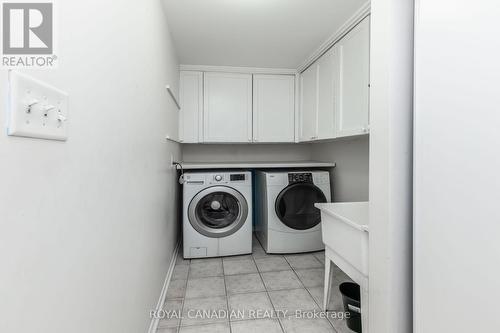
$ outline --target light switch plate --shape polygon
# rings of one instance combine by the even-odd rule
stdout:
[[[12,70],[9,74],[9,110],[8,135],[65,141],[67,140],[68,98],[68,94],[58,89],[38,80]]]

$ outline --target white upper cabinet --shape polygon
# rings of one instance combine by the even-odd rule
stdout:
[[[335,123],[336,115],[335,115],[338,97],[338,57],[332,48],[306,70],[301,75],[301,132],[300,141],[310,141],[334,138],[336,128]]]
[[[337,137],[363,134],[369,132],[369,45],[370,33],[368,16],[335,45],[338,50],[340,65],[339,85],[340,89],[339,94],[340,98],[337,113]]]
[[[329,139],[364,134],[369,131],[369,18],[366,18],[361,22],[306,70],[301,75],[301,132],[300,141],[309,141]]]
[[[300,79],[300,84],[301,94],[300,98],[301,102],[300,115],[300,141],[309,141],[317,139],[317,125],[318,103],[318,68],[317,63],[314,63],[301,74]]]
[[[328,51],[317,61],[318,71],[318,107],[317,120],[318,126],[316,135],[317,139],[325,139],[334,138],[336,135],[336,129],[335,122],[337,105],[339,98],[339,75],[339,64],[337,51],[335,47]]]
[[[181,71],[180,76],[180,99],[181,109],[179,117],[179,136],[180,142],[187,143],[197,143],[202,141],[203,129],[203,73],[194,71]]]
[[[295,142],[296,138],[295,128],[298,121],[298,139],[302,142],[331,139],[365,134],[369,132],[369,43],[370,37],[369,16],[358,24],[303,72],[299,76],[300,102],[297,120],[295,109],[295,75],[274,71],[274,74],[267,73],[261,69],[253,73],[249,71],[242,73],[218,71],[181,71],[181,113],[179,123],[180,141],[187,143],[276,143]]]
[[[289,75],[253,75],[253,141],[269,143],[276,142],[294,142],[295,136],[295,76]]]
[[[203,129],[204,135],[204,142],[222,142],[231,143],[252,142],[252,74],[246,74],[205,72],[204,77],[204,125]]]

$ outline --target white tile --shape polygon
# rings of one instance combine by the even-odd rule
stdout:
[[[248,259],[252,260],[253,258],[252,254],[247,254],[245,255],[241,255],[231,256],[223,257],[222,260],[224,262],[229,261],[240,260],[244,260]]]
[[[191,264],[203,263],[212,262],[222,262],[222,259],[218,257],[214,257],[216,258],[201,258],[191,259]]]
[[[187,282],[186,280],[173,280],[175,281],[170,281],[169,284],[166,298],[169,299],[184,298],[186,290],[186,286]]]
[[[215,296],[221,296],[225,295],[225,291],[224,278],[222,277],[206,277],[208,278],[190,279],[188,280],[186,292],[186,298],[197,298]]]
[[[325,263],[325,251],[319,251],[321,252],[316,252],[312,254],[323,264]]]
[[[183,301],[181,300],[167,300],[164,304],[162,308],[165,312],[161,312],[166,316],[160,320],[158,326],[159,328],[170,327],[177,327],[180,322],[181,313]]]
[[[287,270],[289,271],[268,272],[261,274],[263,281],[264,279],[265,286],[267,290],[272,290],[295,289],[303,287],[300,281],[296,275],[292,270]]]
[[[263,248],[258,239],[254,236],[252,239],[252,248],[255,249],[259,248],[261,249]]]
[[[196,262],[192,262],[190,266],[189,279],[196,278],[206,277],[219,276],[223,276],[223,269],[221,260],[212,261],[211,259],[206,261]]]
[[[310,287],[306,289],[308,290],[308,291],[311,295],[319,307],[322,308],[323,304],[324,288],[322,287]]]
[[[231,322],[231,333],[253,333],[257,332],[270,333],[281,333],[283,332],[279,323],[277,319],[261,319],[257,320],[250,320],[234,322]]]
[[[263,248],[259,247],[257,248],[253,248],[252,252],[252,256],[256,259],[259,258],[264,258],[269,256],[265,251]]]
[[[225,318],[221,316],[212,316],[214,315],[205,316],[204,313],[205,311],[211,314],[214,312],[223,311],[227,311],[227,300],[225,296],[215,296],[211,297],[192,299],[186,299],[184,303],[181,322],[181,326],[198,325],[207,323],[222,322],[227,322],[229,318]]]
[[[294,269],[320,268],[324,266],[319,260],[311,254],[300,254],[298,255],[289,255],[285,256],[285,258]]]
[[[334,333],[336,332],[329,322],[325,319],[304,319],[291,318],[280,320],[283,326],[286,333]]]
[[[331,268],[333,272],[333,279],[335,279],[338,283],[347,282],[353,282],[351,278],[346,274],[337,266],[332,262]]]
[[[177,333],[177,327],[170,327],[166,328],[158,328],[156,331],[156,333]]]
[[[331,289],[330,302],[327,309],[334,311],[343,311],[343,307],[342,298],[340,292],[338,288],[339,284],[333,281]],[[323,306],[324,288],[322,287],[311,287],[307,289],[319,306],[321,307]]]
[[[193,326],[188,326],[180,327],[179,332],[180,333],[230,333],[230,329],[228,321],[224,323],[216,323],[208,324]]]
[[[261,272],[278,271],[286,270],[290,270],[292,268],[291,267],[285,259],[281,256],[265,256],[267,257],[260,258],[256,258],[255,261],[257,265],[258,270]]]
[[[189,265],[176,265],[174,268],[171,279],[171,281],[176,280],[187,280],[188,276],[189,269]]]
[[[297,289],[293,290],[288,290],[272,291],[268,293],[274,306],[276,310],[285,310],[289,311],[289,315],[293,315],[293,312],[297,310],[305,311],[314,310],[319,310],[318,306],[308,292],[304,289]]]
[[[249,259],[245,260],[223,261],[224,275],[246,274],[251,273],[257,273],[257,268],[253,260],[254,259],[247,260]]]
[[[305,269],[295,270],[295,271],[299,278],[301,280],[305,287],[314,287],[323,286],[324,284],[324,269],[322,268],[318,268],[314,269]]]
[[[330,318],[328,319],[338,333],[355,333],[351,329],[347,327],[347,323],[345,319],[334,319]]]
[[[256,292],[265,291],[265,289],[259,274],[244,274],[242,275],[235,275],[225,276],[226,286],[228,294],[247,293],[252,292]]]
[[[250,293],[230,295],[228,297],[229,306],[229,310],[237,315],[229,319],[232,321],[254,319],[265,316],[265,313],[273,313],[273,307],[266,292],[260,292],[258,293]]]

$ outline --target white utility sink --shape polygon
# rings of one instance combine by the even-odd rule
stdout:
[[[314,205],[322,211],[322,229],[323,241],[326,247],[332,249],[334,252],[364,275],[368,276],[368,233],[369,229],[368,222],[368,202],[348,202],[344,203],[319,203]]]
[[[355,282],[360,285],[361,291],[361,309],[357,310],[361,312],[363,333],[368,333],[368,261],[369,209],[368,202],[349,202],[345,203],[318,203],[314,206],[321,210],[322,226],[322,236],[325,247],[325,282],[324,303],[323,307],[325,312],[330,302],[331,288],[331,262],[333,262]]]

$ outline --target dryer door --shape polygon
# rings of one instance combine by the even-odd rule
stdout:
[[[314,227],[320,223],[321,217],[319,209],[314,207],[314,203],[323,203],[327,202],[325,195],[318,187],[311,183],[295,183],[290,185],[281,191],[276,200],[275,205],[275,210],[278,217],[284,224],[290,228],[297,230],[306,230]]]
[[[200,191],[191,201],[188,208],[188,214],[189,220],[194,229],[198,231],[199,233],[208,237],[217,238],[228,236],[238,231],[244,224],[248,215],[248,203],[241,193],[234,189],[226,186],[213,186]]]

